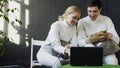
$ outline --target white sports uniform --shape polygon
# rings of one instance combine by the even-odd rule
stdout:
[[[43,65],[52,67],[53,68],[58,68],[61,64],[59,60],[56,56],[59,54],[64,54],[64,51],[65,49],[61,44],[60,40],[67,41],[65,42],[70,42],[70,47],[76,47],[77,45],[77,41],[76,32],[77,34],[76,30],[76,26],[74,25],[75,26],[70,26],[66,23],[65,19],[64,21],[57,21],[51,25],[51,27],[47,38],[45,43],[40,49],[37,54],[37,58],[39,62]]]
[[[119,37],[116,31],[113,23],[109,17],[101,15],[99,15],[96,19],[95,21],[92,21],[89,16],[88,16],[84,18],[79,20],[77,29],[78,31],[78,42],[79,46],[83,47],[81,46],[85,47],[84,46],[86,47],[91,46],[95,46],[93,44],[89,43],[87,43],[85,42],[86,38],[95,33],[101,31],[105,30],[110,33],[112,33],[113,36],[112,39],[113,40],[118,44],[119,42]],[[104,56],[103,59],[104,63],[109,64],[113,64],[117,65],[118,63],[118,61],[115,55],[116,54],[112,54],[110,55]]]

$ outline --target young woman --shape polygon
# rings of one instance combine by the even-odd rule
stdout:
[[[59,21],[54,22],[51,26],[48,36],[46,39],[46,40],[45,44],[41,47],[37,54],[37,58],[40,64],[41,63],[43,65],[48,66],[54,68],[59,68],[57,67],[61,66],[61,61],[59,57],[57,56],[60,54],[64,55],[68,55],[69,58],[70,54],[70,47],[77,47],[77,40],[76,33],[77,33],[76,29],[76,25],[80,17],[81,13],[79,8],[75,6],[71,6],[67,8],[65,12],[62,16],[59,16]],[[62,44],[62,41],[67,42],[67,44]]]

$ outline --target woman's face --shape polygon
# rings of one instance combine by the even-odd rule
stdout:
[[[75,13],[68,14],[66,18],[66,22],[71,26],[76,25],[78,21],[80,18],[80,13],[78,12],[73,12]]]

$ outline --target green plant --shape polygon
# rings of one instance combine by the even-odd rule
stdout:
[[[14,14],[17,9],[18,8],[10,9],[7,7],[5,6],[9,5],[7,4],[13,0],[0,0],[0,18],[2,18],[6,24],[6,22],[9,23],[10,22],[9,18],[7,14],[10,12],[12,12]],[[8,43],[9,39],[4,31],[0,30],[0,56],[2,56],[4,52],[5,52],[3,47],[2,46],[3,42],[5,41],[6,42],[7,41]],[[17,20],[17,16],[15,20],[14,19],[15,23],[17,23],[22,24],[22,23],[18,18]]]

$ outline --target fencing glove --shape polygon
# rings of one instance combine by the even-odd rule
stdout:
[[[98,34],[94,34],[90,36],[89,39],[91,43],[95,43],[100,41],[102,39],[100,39]]]

